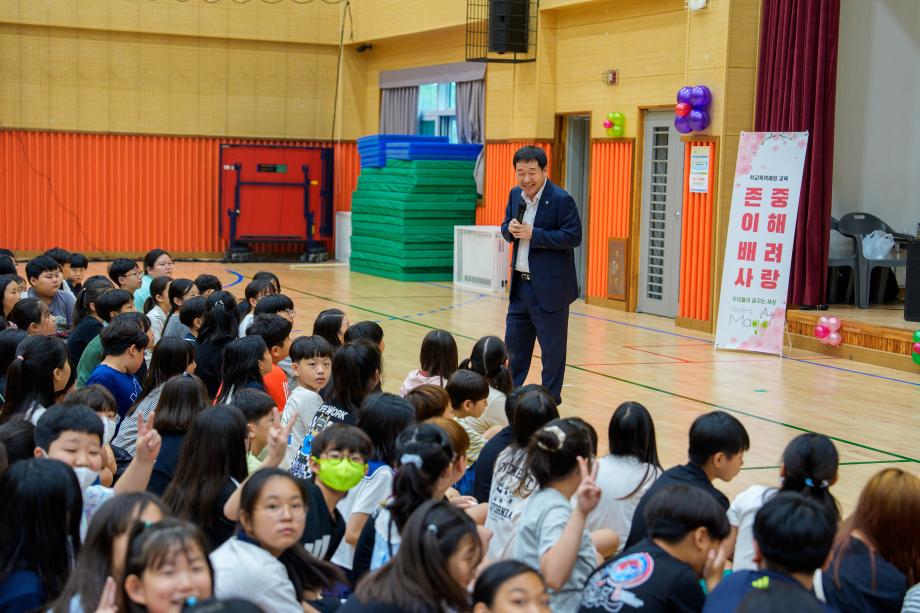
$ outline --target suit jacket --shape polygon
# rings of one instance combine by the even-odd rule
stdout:
[[[564,308],[573,302],[579,294],[574,255],[574,249],[582,242],[582,225],[574,200],[570,194],[555,185],[547,179],[535,216],[528,258],[534,292],[542,310],[551,312]],[[514,238],[508,230],[509,222],[515,218],[520,204],[524,203],[521,187],[515,187],[510,192],[504,220],[501,226],[501,233],[507,241],[513,242]],[[512,262],[516,261],[518,245],[515,241]],[[516,275],[512,275],[512,285],[517,282]]]

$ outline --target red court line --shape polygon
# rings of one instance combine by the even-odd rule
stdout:
[[[681,358],[674,356],[656,352],[650,351],[645,350],[635,346],[628,346],[624,345],[625,348],[638,351],[640,352],[676,360],[680,362],[686,363],[690,363],[692,361]]]

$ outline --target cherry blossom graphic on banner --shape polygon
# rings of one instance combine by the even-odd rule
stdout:
[[[715,346],[720,349],[731,349],[782,355],[788,285],[803,171],[808,141],[808,132],[741,132],[737,160],[721,287]]]

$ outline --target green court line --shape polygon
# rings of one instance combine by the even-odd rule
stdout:
[[[742,415],[805,433],[815,431],[782,421],[715,403],[695,398],[649,385],[608,374],[567,364],[566,366],[572,369],[596,375],[677,398],[701,404],[712,408]],[[850,445],[870,451],[887,455],[906,461],[920,463],[920,460],[860,443],[837,437],[819,433],[828,436],[831,440]]]
[[[913,460],[905,459],[896,459],[894,460],[857,461],[843,462],[839,462],[837,466],[866,465],[885,464],[904,463],[914,462]],[[778,470],[782,467],[776,464],[775,466],[766,466],[742,467],[741,471],[754,470],[765,470],[769,469]]]
[[[569,364],[566,367],[641,388],[727,412],[733,413],[785,427],[799,432],[806,433],[816,431],[771,418],[673,392],[635,381]],[[290,290],[308,296],[346,306],[350,308],[360,310],[393,320],[405,322],[432,330],[438,328],[414,320],[385,313],[343,301],[296,289],[290,287]],[[819,433],[834,441],[896,458],[903,462],[920,463],[918,459],[852,441],[839,437]],[[479,339],[447,330],[454,336],[474,341]]]

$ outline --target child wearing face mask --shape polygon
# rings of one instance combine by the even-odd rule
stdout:
[[[332,588],[335,582],[345,580],[333,565],[317,559],[306,551],[300,541],[306,526],[309,510],[306,483],[277,468],[265,468],[252,475],[243,486],[240,497],[239,528],[237,535],[216,549],[211,555],[217,589],[216,596],[220,598],[240,597],[251,601],[263,610],[281,613],[302,613],[305,609],[303,602],[317,610],[331,610],[319,607],[319,590]]]
[[[81,537],[86,535],[87,528],[96,510],[116,494],[142,491],[146,489],[161,444],[159,434],[150,426],[153,417],[147,422],[139,422],[137,453],[113,489],[98,484],[99,474],[103,467],[102,440],[104,432],[102,421],[90,408],[82,405],[68,406],[56,405],[49,408],[38,421],[35,430],[35,457],[59,460],[73,468],[83,493],[83,505],[80,526]]]
[[[83,405],[92,409],[101,419],[104,427],[103,442],[103,452],[104,460],[100,478],[101,484],[107,487],[112,485],[117,469],[115,454],[112,447],[111,442],[115,432],[118,418],[116,401],[109,391],[101,385],[95,384],[70,392],[61,403],[66,406]]]
[[[305,548],[317,558],[329,560],[344,537],[346,522],[336,507],[346,494],[360,482],[367,472],[367,460],[372,450],[372,444],[368,436],[357,427],[336,423],[324,430],[313,439],[309,468],[315,477],[315,482],[305,481],[304,486],[307,493],[309,509],[306,526],[302,540]]]

